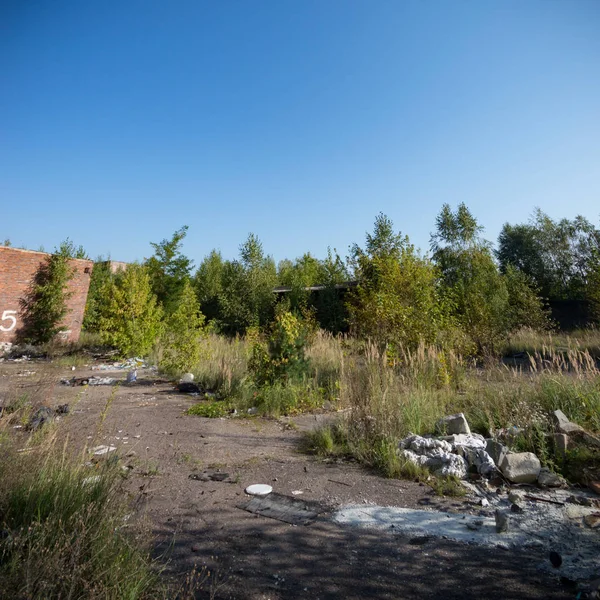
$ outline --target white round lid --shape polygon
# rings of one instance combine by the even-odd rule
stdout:
[[[265,484],[252,484],[245,489],[245,492],[250,495],[257,496],[265,496],[271,493],[273,490],[272,486]]]

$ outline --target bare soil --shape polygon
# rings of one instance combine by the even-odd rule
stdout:
[[[538,567],[549,560],[546,554],[532,550],[489,549],[447,540],[416,538],[338,525],[328,517],[340,505],[363,503],[414,508],[435,507],[442,510],[475,513],[482,511],[471,499],[445,499],[437,497],[428,486],[412,482],[385,479],[350,461],[323,461],[300,450],[304,432],[332,415],[305,415],[275,420],[254,417],[246,418],[207,419],[183,414],[198,399],[177,392],[171,384],[148,371],[140,371],[138,382],[129,386],[70,387],[59,384],[60,377],[109,376],[125,381],[125,372],[93,372],[86,368],[55,370],[48,376],[46,362],[0,363],[0,400],[23,390],[41,394],[40,400],[53,407],[68,402],[72,410],[60,423],[61,434],[67,435],[74,451],[98,444],[115,445],[123,465],[129,465],[126,486],[135,500],[136,513],[149,523],[156,541],[156,554],[168,561],[164,576],[183,581],[194,565],[207,567],[212,576],[199,597],[257,599],[342,598],[553,599],[575,597],[574,591],[560,582],[559,571],[554,577]],[[309,526],[296,526],[247,512],[238,506],[248,500],[243,489],[253,483],[268,483],[279,493],[320,504],[323,513]],[[217,473],[228,474],[222,482],[206,478]],[[36,371],[31,375],[18,375],[27,371]]]

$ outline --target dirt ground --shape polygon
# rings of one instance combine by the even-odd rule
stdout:
[[[33,362],[0,364],[0,399],[20,388],[38,391],[50,407],[69,402],[72,412],[60,420],[61,434],[68,435],[74,450],[93,444],[114,444],[123,464],[131,466],[126,485],[136,501],[137,511],[149,522],[156,540],[156,553],[169,561],[164,575],[183,581],[194,565],[210,569],[211,575],[200,597],[232,598],[252,600],[360,598],[534,599],[575,598],[575,592],[560,581],[560,573],[550,574],[538,567],[549,560],[545,551],[492,549],[440,539],[417,538],[338,525],[329,518],[332,510],[342,505],[363,503],[414,508],[435,507],[444,510],[478,514],[482,509],[471,499],[440,499],[428,486],[408,481],[386,480],[356,464],[345,461],[324,462],[300,451],[303,433],[331,415],[305,415],[277,420],[258,418],[206,419],[183,414],[197,399],[180,393],[149,371],[140,371],[138,382],[130,386],[67,387],[58,383],[60,377],[96,375],[125,379],[125,372],[93,372],[85,368],[56,370],[38,381],[47,364]],[[323,513],[308,526],[297,526],[247,512],[238,507],[248,499],[243,490],[251,483],[269,483],[277,493],[320,504]],[[221,472],[228,475],[223,482],[199,476]],[[98,434],[104,410],[107,416]]]

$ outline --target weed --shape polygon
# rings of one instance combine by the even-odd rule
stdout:
[[[189,408],[186,412],[189,415],[194,415],[209,418],[218,418],[226,416],[228,414],[227,407],[221,402],[216,401],[216,402],[207,403],[205,402],[196,404]]]

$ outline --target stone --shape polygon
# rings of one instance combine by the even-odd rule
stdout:
[[[537,479],[541,469],[541,465],[539,460],[535,454],[528,452],[522,453],[509,453],[504,456],[499,467],[505,477],[513,483],[534,483]]]
[[[522,503],[524,499],[524,495],[522,492],[515,490],[511,490],[508,495],[508,499],[511,503],[516,504]]]
[[[578,425],[571,422],[561,410],[554,410],[553,415],[558,431],[565,434],[582,431],[582,428]]]
[[[597,494],[600,495],[600,481],[591,481],[589,482],[588,483],[588,488],[590,489]]]
[[[503,457],[508,453],[508,448],[503,444],[497,441],[489,438],[486,442],[486,451],[491,457],[495,464],[498,465],[502,462]]]
[[[593,529],[596,529],[600,527],[600,513],[596,513],[594,514],[587,515],[584,517],[584,521],[587,526]]]
[[[496,529],[497,533],[503,533],[508,531],[510,527],[510,514],[506,511],[498,509],[495,511],[495,515]]]
[[[437,422],[435,429],[446,435],[461,434],[470,434],[471,431],[467,421],[463,413],[457,413],[459,414],[449,415],[444,417]]]
[[[557,474],[544,467],[540,471],[538,478],[538,484],[543,487],[558,488],[567,484],[564,478]]]
[[[563,433],[555,433],[552,437],[556,454],[564,459],[567,451],[569,439],[567,434]]]

